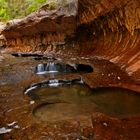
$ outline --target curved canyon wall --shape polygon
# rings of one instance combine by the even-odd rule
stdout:
[[[50,8],[49,4],[45,5],[37,11],[28,16],[23,19],[10,21],[2,32],[2,35],[7,39],[5,40],[7,48],[11,48],[11,50],[24,52],[37,51],[48,53],[48,52],[57,54],[62,55],[72,56],[76,55],[78,56],[99,57],[110,61],[118,65],[130,75],[139,83],[140,81],[140,0],[115,0],[117,1],[109,0],[70,0],[64,5],[59,5],[54,8]]]
[[[83,1],[79,1],[80,4],[78,17],[79,21],[79,26],[83,27],[84,25],[86,32],[88,28],[88,32],[87,34],[92,38],[90,42],[91,45],[87,44],[86,46],[90,46],[89,48],[85,50],[87,54],[101,56],[109,60],[114,63],[117,63],[123,69],[124,69],[131,75],[133,74],[138,81],[140,80],[140,25],[140,1],[136,0],[128,0],[124,1],[120,0],[114,2],[114,1],[109,0],[91,1],[85,0]]]

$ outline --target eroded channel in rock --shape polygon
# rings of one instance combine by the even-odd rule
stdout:
[[[59,62],[63,62],[63,64],[82,64],[90,66],[93,68],[93,72],[85,73],[87,72],[75,73],[68,73],[57,75],[53,78],[50,77],[50,74],[44,75],[38,75],[35,73],[35,69],[38,64],[46,64],[49,60],[35,60],[29,57],[14,57],[10,55],[5,55],[0,63],[0,93],[0,126],[1,132],[0,139],[11,139],[9,138],[17,139],[21,137],[26,140],[28,135],[29,136],[35,132],[35,133],[32,139],[41,139],[42,132],[49,132],[53,130],[54,125],[58,124],[59,127],[67,120],[70,124],[77,121],[86,126],[92,125],[91,120],[91,116],[96,112],[102,112],[111,116],[117,116],[115,117],[134,115],[139,116],[139,93],[134,92],[125,90],[116,89],[99,89],[97,90],[89,88],[89,86],[96,88],[100,86],[105,87],[114,84],[122,86],[128,82],[132,80],[129,77],[117,67],[115,65],[104,60],[94,59],[89,59],[77,58],[75,62],[72,58],[72,60],[68,58]],[[58,131],[62,136],[57,139],[62,139],[64,133],[68,135],[72,133],[73,138],[73,130],[77,127],[72,125],[72,128],[64,129],[64,125],[61,126],[61,132],[56,128],[55,132]],[[90,137],[77,130],[74,134],[76,135],[74,139],[83,137],[83,135],[88,138]],[[13,122],[17,122],[19,129],[7,126],[7,124],[11,124]],[[28,92],[24,96],[23,92],[26,87]],[[87,133],[89,134],[92,130],[92,127]],[[54,124],[48,126],[48,122]],[[58,115],[58,110],[60,110],[60,114]],[[80,129],[84,127],[81,124]],[[57,137],[56,133],[52,134]],[[46,125],[45,129],[42,125]],[[71,127],[71,125],[67,125],[67,127]],[[51,129],[49,130],[46,129],[51,127]],[[55,123],[56,121],[61,123]],[[47,135],[45,138],[48,139]],[[64,115],[62,119],[62,114]],[[51,119],[51,115],[52,117],[52,122]],[[26,133],[26,135],[22,134]]]
[[[139,93],[127,90],[115,88],[105,89],[98,87],[120,87],[134,90],[140,92],[140,54],[139,50],[140,38],[140,5],[139,0],[119,0],[115,1],[105,0],[69,0],[66,5],[60,5],[53,9],[48,9],[49,5],[47,4],[42,7],[37,11],[26,17],[20,20],[10,20],[0,34],[0,46],[1,50],[0,54],[7,52],[22,52],[13,54],[20,58],[8,58],[8,61],[0,55],[0,134],[0,139],[5,140],[16,139],[30,140],[55,139],[61,140],[64,139],[93,139],[100,140],[105,139],[110,140],[115,139],[136,140],[140,139],[140,125]],[[50,53],[61,56],[62,60],[65,60],[64,64],[58,62],[55,58],[43,56]],[[72,119],[67,125],[59,123],[57,128],[56,124],[48,126],[48,122],[57,121],[63,122]],[[84,129],[82,123],[81,117],[86,118],[85,122],[90,121],[88,128]],[[11,124],[16,121],[19,128],[15,129],[15,125],[9,127],[7,124]],[[100,112],[108,115],[95,115],[95,111]],[[85,82],[78,83],[76,82],[79,77]],[[24,89],[29,86],[24,97],[23,93]],[[56,62],[47,62],[49,60],[56,60]],[[66,63],[72,60],[72,57],[75,62]],[[137,118],[130,116],[135,114]],[[43,75],[39,75],[36,73],[43,73]],[[108,116],[115,116],[115,118],[111,118]],[[74,125],[76,120],[78,125]],[[87,87],[85,83],[92,88]],[[89,58],[84,60],[81,58]],[[125,116],[125,118],[117,118]],[[40,52],[41,55],[36,54]],[[65,66],[68,70],[64,69]],[[85,65],[90,67],[85,67]]]
[[[37,84],[33,87],[26,91],[26,95],[28,95],[29,96],[31,100],[38,101],[39,105],[33,109],[33,115],[39,119],[43,121],[51,122],[55,122],[65,120],[73,120],[83,118],[90,118],[92,114],[93,113],[97,112],[101,112],[106,114],[110,116],[119,117],[133,116],[136,115],[140,114],[140,97],[138,93],[133,91],[119,88],[106,88],[92,89],[90,88],[82,82],[80,82],[81,80],[76,79],[71,81],[55,80],[44,82]]]

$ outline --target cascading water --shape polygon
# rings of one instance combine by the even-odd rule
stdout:
[[[49,62],[45,68],[45,71],[48,71],[50,73],[54,72],[58,72],[56,66],[54,62]]]
[[[62,74],[67,73],[88,73],[93,72],[93,68],[91,66],[82,64],[75,64],[69,63],[71,64],[59,63],[51,61],[49,61],[45,64],[38,64],[36,68],[36,74],[45,74],[60,73]]]
[[[38,74],[45,71],[45,68],[43,64],[38,64],[37,69]]]
[[[53,73],[54,73],[58,72],[56,66],[57,65],[53,62],[49,62],[46,64],[38,64],[36,68],[36,73],[39,74]]]
[[[58,61],[39,60],[37,61],[31,58],[20,58],[8,57],[6,56],[4,61],[1,62],[0,71],[0,93],[0,139],[6,140],[9,139],[28,139],[28,137],[23,137],[24,128],[27,128],[26,132],[30,135],[32,140],[36,139],[40,140],[40,137],[34,137],[32,134],[36,134],[38,136],[43,132],[49,133],[50,132],[54,132],[53,138],[57,136],[56,132],[63,135],[66,134],[76,134],[79,136],[79,132],[74,133],[76,129],[80,131],[85,129],[85,125],[92,126],[91,121],[91,115],[100,112],[111,116],[120,117],[127,117],[132,115],[139,116],[140,112],[140,98],[138,93],[132,91],[121,89],[91,89],[88,85],[92,80],[94,85],[97,80],[98,83],[98,78],[101,78],[106,82],[105,76],[112,77],[115,81],[115,77],[119,77],[111,70],[117,69],[111,64],[105,63],[103,64],[104,61],[93,61],[92,66],[88,65],[86,60],[77,64],[73,63],[70,63],[70,59],[66,64],[66,60],[61,63],[57,60]],[[36,75],[37,73],[47,71],[46,75]],[[114,75],[109,75],[104,69],[108,68],[110,73]],[[59,73],[49,73],[49,71],[54,71],[55,69]],[[67,130],[64,123],[68,123]],[[81,124],[80,127],[83,126],[83,128],[79,129],[79,122]],[[54,130],[54,127],[57,123],[58,127]],[[63,130],[58,129],[62,125]],[[131,128],[136,125],[135,121]],[[24,96],[22,94],[25,87]],[[82,137],[77,137],[76,139],[81,139]],[[75,129],[75,123],[78,128]],[[101,62],[101,66],[97,64]],[[74,122],[78,121],[78,125]],[[70,124],[74,124],[73,128]],[[101,69],[98,73],[99,67]],[[51,139],[48,137],[44,139]],[[95,68],[93,71],[93,65]],[[65,128],[66,132],[63,131]],[[53,74],[55,76],[52,78]],[[60,137],[56,139],[61,139]],[[36,68],[36,70],[32,68]],[[121,75],[119,75],[122,79]]]

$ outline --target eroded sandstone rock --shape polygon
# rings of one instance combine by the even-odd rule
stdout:
[[[124,0],[126,1],[120,0],[115,0],[117,1],[109,0],[103,0],[99,1],[95,0],[90,1],[88,0],[79,0],[79,5],[80,5],[78,10],[79,24],[86,24],[91,22],[101,16],[105,16],[106,14],[106,17],[109,23],[108,22],[108,26],[112,26],[113,28],[114,24],[117,24],[123,26],[125,26],[129,32],[130,32],[133,34],[135,29],[139,29],[140,27],[140,2],[137,0]],[[108,13],[113,13],[114,18],[114,22],[113,20],[110,20]]]
[[[96,113],[98,114],[93,114],[92,120],[94,136],[94,140],[100,140],[104,139],[111,140],[130,140],[128,139],[135,140],[140,139],[140,132],[139,134],[140,126],[140,122],[139,117],[134,117],[119,118],[121,119],[117,118],[110,117],[100,113]]]
[[[73,55],[84,56],[97,56],[108,60],[118,65],[121,69],[125,71],[139,83],[140,81],[140,61],[139,59],[140,55],[139,51],[140,41],[140,4],[139,0],[119,0],[115,1],[111,0],[70,0],[64,5],[62,0],[57,2],[60,3],[55,7],[50,8],[49,4],[44,5],[39,10],[20,20],[14,20],[9,22],[6,27],[2,33],[6,37],[7,43],[7,47],[12,48],[14,51],[29,52],[41,51],[43,53],[52,53],[69,56]]]
[[[56,7],[52,7],[48,10],[49,5],[44,5],[42,8],[23,19],[10,21],[2,32],[2,39],[5,35],[5,43],[7,47],[19,52],[34,52],[38,51],[42,53],[52,53],[56,55],[62,55],[62,58],[72,58],[76,60],[78,57],[83,58],[91,58],[87,60],[93,62],[92,58],[103,60],[92,66],[95,67],[95,73],[91,74],[87,74],[83,76],[86,83],[92,87],[105,87],[110,86],[128,88],[135,90],[140,91],[140,19],[140,4],[139,0],[79,0],[77,4],[77,0],[71,0],[68,4]],[[92,118],[93,129],[87,130],[87,132],[92,132],[92,137],[96,140],[101,140],[105,139],[110,140],[114,139],[117,140],[140,140],[140,124],[139,117],[130,117],[122,119],[109,117],[102,114],[93,115]],[[38,127],[38,124],[34,124],[23,131],[30,133],[37,131],[41,133],[44,132],[45,128]],[[23,126],[29,125],[27,117],[29,115],[25,114],[18,118],[23,118]],[[32,133],[31,140],[39,137],[38,133]],[[27,80],[26,84],[32,83],[34,81],[34,77]],[[10,114],[7,118],[16,118]],[[20,134],[16,134],[16,138],[22,135]],[[29,116],[29,120],[32,121],[32,117]],[[57,128],[56,127],[55,132],[59,132]],[[75,130],[72,126],[71,130]],[[67,127],[66,131],[70,129]],[[23,87],[20,84],[19,87]],[[24,136],[23,139],[27,139]],[[22,94],[18,94],[18,96]],[[23,99],[22,95],[21,99]],[[81,133],[81,126],[80,131]]]
[[[70,2],[65,4],[64,6],[55,5],[49,6],[51,5],[47,4],[43,6],[37,11],[33,13],[22,19],[18,19],[12,20],[7,23],[7,25],[2,33],[7,38],[19,38],[24,37],[35,36],[38,34],[50,34],[48,33],[55,34],[61,34],[69,35],[73,33],[75,29],[76,25],[76,21],[77,9],[77,5],[76,1],[74,2],[71,0]]]

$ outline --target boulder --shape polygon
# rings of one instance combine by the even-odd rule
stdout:
[[[5,28],[2,32],[2,33],[5,37],[9,39],[25,37],[29,37],[34,36],[40,34],[51,34],[49,33],[60,34],[70,35],[75,32],[76,26],[76,22],[77,10],[78,6],[76,1],[74,0],[70,0],[68,3],[66,0],[65,4],[52,3],[47,3],[47,4],[42,6],[40,9],[24,18],[20,19],[15,19],[8,22]]]

